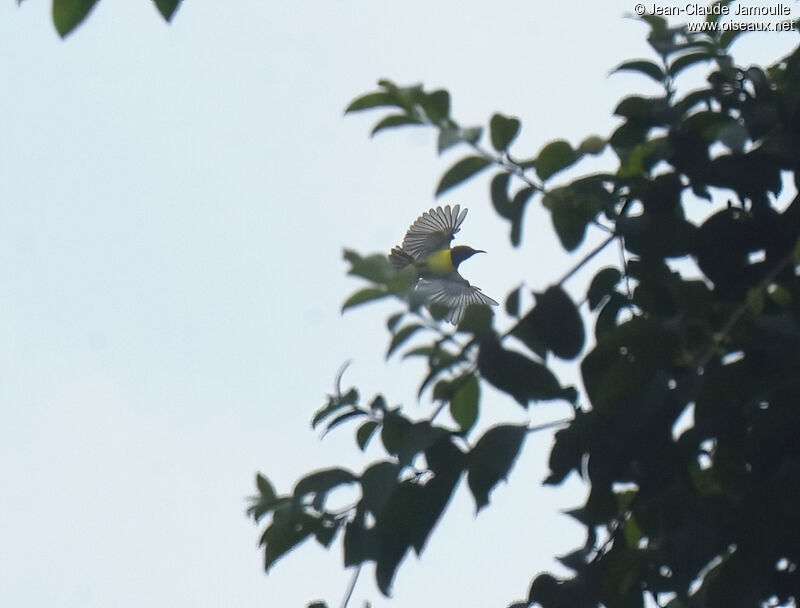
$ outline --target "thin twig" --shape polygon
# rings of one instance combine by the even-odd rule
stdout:
[[[341,605],[341,608],[346,608],[353,593],[361,568],[360,564],[356,569],[351,580],[347,589],[346,594]]]

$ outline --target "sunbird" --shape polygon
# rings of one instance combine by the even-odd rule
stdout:
[[[406,233],[401,246],[392,248],[388,257],[392,265],[399,270],[412,264],[418,270],[418,277],[414,289],[430,302],[444,304],[448,311],[445,317],[451,324],[459,324],[467,307],[472,304],[498,305],[496,301],[487,296],[477,287],[470,284],[458,271],[458,266],[465,260],[476,254],[486,252],[461,245],[450,248],[450,244],[469,211],[457,204],[451,209],[450,205],[429,210],[417,218]]]

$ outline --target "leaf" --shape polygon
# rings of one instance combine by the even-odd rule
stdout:
[[[247,508],[247,514],[253,518],[257,522],[276,507],[278,503],[278,498],[272,485],[267,478],[259,472],[256,477],[257,488],[259,492],[259,496],[253,497],[251,505]]]
[[[359,305],[386,297],[390,295],[384,288],[364,288],[354,293],[343,303],[341,311],[342,312]]]
[[[690,53],[680,56],[669,65],[668,69],[670,76],[675,77],[682,71],[688,67],[700,62],[713,60],[714,55],[706,50],[701,52]]]
[[[274,488],[269,480],[260,473],[258,473],[256,481],[257,483],[257,487],[261,495],[261,498],[266,501],[273,501],[277,498]]]
[[[425,458],[430,470],[434,473],[434,477],[423,485],[417,493],[418,505],[414,513],[414,520],[411,537],[412,545],[417,555],[421,554],[433,529],[443,513],[452,496],[456,486],[460,479],[465,463],[465,456],[461,450],[451,442],[449,437],[443,437],[425,450]]]
[[[85,19],[97,2],[97,0],[53,0],[52,7],[52,16],[54,25],[57,31],[62,38],[66,37],[70,33]]]
[[[509,117],[496,113],[490,118],[490,137],[493,148],[500,153],[506,150],[517,136],[519,132],[521,124],[517,118],[513,117]]]
[[[542,180],[546,180],[556,173],[568,167],[576,162],[580,156],[567,141],[561,140],[555,140],[547,144],[542,148],[537,157],[533,162],[537,174]]]
[[[581,142],[578,148],[578,153],[583,154],[600,155],[604,150],[607,142],[604,138],[595,135],[587,137]]]
[[[592,221],[599,213],[613,207],[614,200],[611,194],[603,187],[602,182],[596,179],[584,179],[549,191],[543,197],[542,204],[551,211],[552,222],[563,247],[568,251],[572,251],[582,243],[588,223]]]
[[[362,497],[359,503],[359,510],[370,513],[377,518],[383,510],[397,482],[399,474],[402,468],[398,463],[392,460],[384,460],[372,464],[363,471],[360,477],[362,492]]]
[[[438,124],[442,123],[448,119],[450,115],[450,95],[448,91],[444,90],[437,90],[426,94],[420,99],[420,104],[425,112],[430,121],[434,124]]]
[[[357,98],[350,103],[345,110],[345,114],[352,112],[362,111],[368,109],[387,106],[398,107],[398,104],[395,95],[386,91],[380,91],[369,93]]]
[[[665,79],[665,74],[660,66],[650,61],[644,60],[635,60],[631,61],[625,62],[615,68],[611,73],[615,73],[623,71],[633,71],[638,72],[650,77],[658,83],[662,83]]]
[[[585,340],[585,334],[582,319],[577,308],[567,293],[558,285],[550,286],[544,293],[536,295],[536,305],[529,315],[533,324],[537,327],[546,347],[557,357],[567,360],[577,357],[580,353]]]
[[[398,455],[402,450],[408,434],[412,427],[412,423],[408,419],[394,411],[387,411],[384,416],[381,431],[381,437],[385,450],[392,455]]]
[[[590,310],[595,311],[606,296],[610,294],[621,278],[621,273],[617,268],[611,267],[606,267],[597,272],[594,277],[587,292],[587,298]]]
[[[477,361],[481,376],[498,389],[510,395],[523,407],[527,407],[530,401],[562,399],[568,398],[567,390],[561,387],[557,379],[547,367],[526,357],[520,353],[502,348],[495,336],[482,340]]]
[[[387,327],[389,331],[393,333],[395,329],[399,324],[405,316],[405,312],[400,312],[392,315],[387,321]]]
[[[405,114],[394,114],[385,117],[378,122],[373,128],[370,135],[373,136],[379,132],[386,129],[412,125],[419,125],[423,124],[421,120],[413,116]]]
[[[343,258],[350,263],[351,267],[348,271],[348,275],[353,276],[358,276],[374,283],[385,284],[389,282],[396,273],[388,261],[388,256],[381,254],[375,254],[366,256],[362,256],[353,250],[345,249],[343,253]]]
[[[342,468],[330,468],[313,472],[298,481],[295,486],[293,494],[297,500],[308,494],[326,494],[334,488],[340,485],[353,483],[359,480],[352,472]]]
[[[506,479],[518,455],[527,432],[527,427],[523,425],[501,425],[493,427],[486,431],[467,455],[467,478],[469,487],[476,502],[476,511],[479,511],[489,503],[489,494],[501,479]]]
[[[435,194],[437,197],[453,187],[470,178],[491,164],[490,161],[485,158],[477,156],[470,156],[460,160],[448,170],[443,175],[437,187]]]
[[[163,17],[167,22],[170,22],[182,0],[154,0],[155,5]]]
[[[520,311],[520,296],[521,288],[517,288],[508,294],[505,303],[505,310],[508,315],[515,317],[519,317]]]
[[[466,434],[474,425],[478,417],[478,413],[480,393],[478,381],[474,374],[470,374],[465,377],[455,381],[456,388],[450,401],[450,405],[449,410],[452,417],[459,426],[462,433]]]
[[[521,233],[523,216],[526,205],[537,189],[532,186],[525,186],[518,191],[515,195],[512,202],[513,211],[512,224],[510,239],[513,246],[518,247],[521,241]]]
[[[340,414],[330,421],[324,431],[322,437],[326,435],[335,428],[348,420],[352,418],[366,416],[367,414],[362,409],[354,408],[349,411]]]
[[[421,329],[425,329],[423,325],[417,324],[409,324],[400,329],[393,335],[386,356],[387,360],[395,350],[401,346],[412,336]]]
[[[508,197],[508,187],[511,176],[509,172],[502,172],[495,175],[492,179],[490,186],[490,192],[492,203],[497,213],[502,217],[509,219],[513,218],[514,212],[512,204]]]
[[[312,422],[312,429],[316,427],[320,422],[342,408],[355,406],[358,402],[359,398],[359,394],[356,388],[351,388],[344,394],[339,393],[337,388],[337,394],[328,396],[328,402],[313,415]]]
[[[377,421],[370,420],[363,423],[358,429],[356,433],[356,439],[358,447],[363,452],[366,448],[368,443],[375,431],[379,425]]]
[[[272,523],[262,536],[260,544],[264,547],[264,566],[267,573],[275,562],[304,541],[314,532],[316,519],[302,512],[276,512]],[[285,517],[284,513],[292,513]]]

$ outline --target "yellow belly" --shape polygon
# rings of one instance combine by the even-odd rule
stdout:
[[[452,263],[451,257],[451,253],[449,249],[445,249],[433,253],[425,259],[420,270],[437,275],[447,275],[456,271]]]

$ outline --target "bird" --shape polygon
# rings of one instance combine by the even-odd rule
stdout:
[[[393,267],[399,270],[412,265],[417,269],[418,276],[413,289],[429,302],[443,304],[447,311],[444,318],[455,326],[461,321],[467,307],[472,304],[499,305],[496,301],[484,294],[480,288],[472,285],[458,273],[458,266],[473,255],[486,252],[462,245],[449,247],[469,211],[457,204],[429,210],[418,217],[408,229],[400,246],[392,248],[388,257]]]

